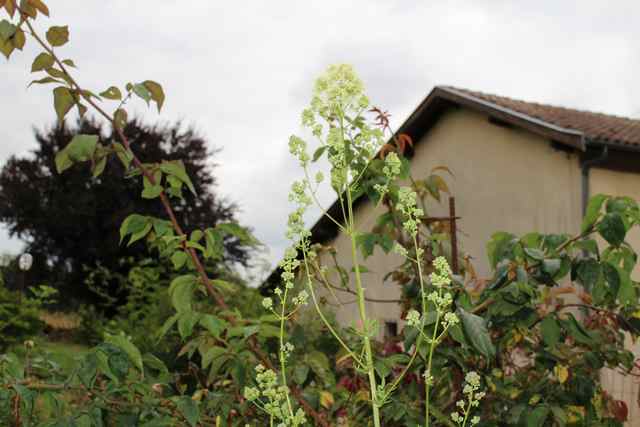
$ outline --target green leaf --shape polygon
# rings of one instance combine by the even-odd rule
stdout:
[[[26,38],[25,34],[23,30],[19,28],[17,28],[11,40],[14,47],[19,50],[22,50],[26,42]]]
[[[224,234],[232,236],[237,238],[241,242],[245,244],[251,244],[255,242],[255,240],[249,231],[244,227],[234,222],[227,222],[223,223],[216,224],[216,229],[217,229]]]
[[[46,33],[46,37],[47,41],[52,45],[50,46],[56,47],[61,46],[67,43],[69,39],[69,33],[68,26],[52,26]]]
[[[195,427],[200,419],[200,413],[199,408],[197,402],[192,399],[188,396],[179,396],[171,399],[175,404],[178,410],[189,424],[191,427]]]
[[[177,251],[172,254],[171,260],[174,266],[174,269],[177,270],[183,267],[188,259],[188,255],[183,251]]]
[[[65,59],[61,61],[64,65],[66,65],[70,67],[76,68],[76,66],[73,60],[69,59]]]
[[[133,92],[139,97],[144,100],[148,104],[151,99],[151,94],[144,84],[140,83],[138,84],[133,85]]]
[[[153,199],[159,197],[162,193],[164,189],[161,185],[150,185],[145,187],[141,193],[141,197],[144,199]]]
[[[293,378],[295,382],[299,385],[302,385],[307,380],[310,369],[308,365],[304,364],[296,364],[293,371]]]
[[[116,335],[106,334],[105,338],[105,342],[110,343],[123,350],[138,369],[143,373],[143,367],[142,356],[138,348],[127,338],[123,335]]]
[[[14,34],[16,30],[16,26],[12,24],[12,23],[5,19],[3,19],[0,23],[0,41],[5,41],[3,42],[9,41],[9,40]]]
[[[51,77],[44,77],[44,78],[36,80],[31,81],[27,87],[29,87],[33,85],[34,84],[44,84],[51,83],[64,84],[64,82]]]
[[[53,90],[54,98],[54,108],[58,117],[59,122],[62,122],[65,116],[75,103],[75,100],[69,89],[63,86],[59,86]]]
[[[494,357],[496,352],[494,345],[492,343],[485,321],[482,317],[476,315],[468,312],[458,307],[457,313],[461,320],[466,335],[471,343],[481,354],[490,359]]]
[[[626,233],[626,228],[623,219],[619,213],[607,213],[597,226],[597,230],[604,239],[610,244],[614,246],[618,246],[623,243]]]
[[[204,327],[214,338],[218,338],[224,331],[228,327],[228,323],[224,320],[217,317],[211,314],[204,314],[200,320],[200,325]]]
[[[185,275],[179,276],[172,281],[168,291],[173,305],[176,311],[187,311],[191,309],[191,303],[193,291],[196,285],[196,276],[190,275]]]
[[[206,350],[206,351],[202,356],[201,364],[202,369],[206,369],[211,363],[215,359],[219,357],[227,351],[224,347],[214,346]]]
[[[576,270],[577,278],[587,291],[591,292],[591,291],[601,276],[602,272],[601,265],[594,259],[586,259],[579,261]]]
[[[544,260],[545,256],[544,252],[542,250],[535,248],[524,248],[524,252],[530,257],[535,260],[540,261]]]
[[[590,229],[595,223],[599,217],[600,213],[603,204],[607,199],[609,197],[603,194],[598,194],[590,198],[587,206],[581,227],[581,232],[583,233]]]
[[[64,148],[68,152],[69,158],[73,161],[87,161],[93,158],[97,145],[98,139],[98,135],[90,135],[80,134],[74,136],[70,143]]]
[[[100,93],[100,97],[101,96],[107,99],[116,100],[120,100],[122,99],[122,95],[120,89],[114,86],[112,86]]]
[[[13,51],[14,51],[15,47],[14,45],[10,40],[4,41],[0,39],[0,52],[8,59]]]
[[[163,161],[160,166],[160,169],[166,174],[172,176],[176,178],[181,182],[185,184],[194,195],[196,194],[195,188],[193,184],[186,171],[184,164],[181,160],[177,160],[173,161]]]
[[[318,380],[322,380],[326,386],[332,385],[335,381],[330,370],[330,366],[328,357],[323,353],[319,351],[315,350],[310,352],[305,355],[305,362],[315,374]]]
[[[515,237],[513,234],[505,232],[498,232],[493,234],[490,240],[487,244],[487,253],[491,267],[495,268],[498,262],[506,256],[513,240]]]
[[[126,111],[124,109],[120,108],[119,107],[114,114],[114,118],[113,123],[115,127],[119,129],[123,129],[126,125],[128,120],[128,116]]]
[[[36,72],[44,70],[54,65],[54,58],[48,53],[42,52],[35,58],[32,64],[31,72]]]
[[[362,255],[365,259],[372,255],[374,251],[375,246],[378,241],[378,235],[371,233],[359,233],[356,238],[357,245],[359,248]]]
[[[137,214],[132,214],[124,220],[121,226],[120,231],[121,243],[126,235],[131,234],[128,246],[145,237],[151,230],[153,224],[150,218]]]
[[[157,339],[159,340],[163,338],[178,320],[181,314],[177,313],[168,319],[167,319],[157,334]]]
[[[550,347],[554,347],[559,341],[561,336],[561,330],[560,326],[555,317],[549,315],[542,320],[541,325],[541,331],[543,340],[546,345]]]
[[[542,427],[544,424],[550,412],[549,406],[541,405],[543,406],[538,406],[526,416],[526,427]]]
[[[327,147],[328,146],[324,145],[315,150],[315,151],[312,158],[312,161],[315,162],[322,156]]]
[[[178,330],[180,335],[184,340],[192,335],[194,326],[197,324],[201,317],[201,314],[193,311],[185,311],[181,312],[178,320]]]
[[[156,103],[158,111],[159,113],[161,110],[165,99],[165,95],[162,87],[158,82],[147,80],[143,82],[144,87],[149,91],[151,95],[151,99]]]
[[[620,285],[617,294],[617,298],[622,305],[632,305],[636,304],[637,300],[637,296],[636,291],[634,287],[629,273],[623,269],[617,266],[614,266],[618,273],[620,280]]]
[[[46,33],[46,37],[47,41],[52,45],[50,46],[56,47],[61,46],[67,43],[69,39],[69,33],[68,26],[52,26]]]
[[[575,340],[577,342],[588,346],[593,344],[594,340],[591,334],[577,321],[573,315],[569,313],[567,318],[561,321],[567,331]]]

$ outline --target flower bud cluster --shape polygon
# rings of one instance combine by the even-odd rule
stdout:
[[[397,208],[406,218],[403,224],[404,230],[410,235],[414,237],[417,235],[417,231],[422,217],[424,214],[423,210],[417,207],[417,194],[409,187],[400,187],[398,194],[398,201]]]
[[[297,426],[303,425],[306,421],[304,413],[300,408],[292,418],[289,414],[287,408],[286,399],[290,389],[283,385],[278,385],[277,375],[274,371],[266,368],[260,364],[255,368],[256,372],[256,379],[257,387],[245,387],[244,392],[244,397],[266,412],[269,416],[279,421],[278,427]],[[293,350],[293,346],[289,344],[291,351]]]
[[[482,398],[484,398],[485,393],[479,391],[481,377],[477,372],[471,371],[465,375],[465,383],[463,389],[463,394],[465,398],[458,401],[456,403],[458,410],[453,412],[451,415],[452,420],[458,424],[464,427],[472,409],[478,407]],[[472,426],[478,424],[481,417],[475,416],[469,420]]]

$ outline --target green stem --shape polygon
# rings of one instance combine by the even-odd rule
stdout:
[[[425,427],[429,427],[430,419],[430,384],[432,380],[431,373],[433,353],[436,345],[436,336],[440,318],[440,313],[441,312],[437,311],[436,320],[432,337],[430,347],[428,358],[427,367],[425,374]]]
[[[280,347],[279,352],[279,357],[281,373],[282,383],[283,386],[287,386],[286,367],[286,360],[284,350],[284,328],[286,317],[285,313],[288,290],[285,285],[285,288],[283,298],[281,301],[280,329],[279,338]],[[291,420],[294,417],[293,408],[290,400],[289,393],[285,393],[286,396],[287,406]]]
[[[380,427],[380,416],[377,398],[377,387],[370,339],[367,335],[368,331],[366,329],[368,324],[367,320],[365,304],[365,298],[357,255],[356,238],[356,232],[354,223],[353,206],[350,186],[347,182],[347,203],[349,218],[349,223],[348,228],[351,241],[351,253],[354,266],[358,306],[360,316],[362,324],[363,342],[367,366],[371,394],[374,423],[374,427]]]

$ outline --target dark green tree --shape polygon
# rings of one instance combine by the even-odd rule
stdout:
[[[153,216],[164,216],[162,205],[153,200],[146,200],[140,197],[140,176],[123,178],[123,166],[114,155],[109,159],[104,174],[97,178],[90,178],[89,165],[74,166],[63,174],[57,174],[55,166],[55,155],[66,146],[75,134],[99,134],[104,145],[110,145],[115,137],[94,120],[82,120],[74,126],[54,126],[46,131],[34,130],[37,147],[30,156],[10,158],[0,172],[0,221],[6,224],[10,235],[23,239],[36,261],[29,280],[33,284],[46,283],[59,289],[64,301],[72,300],[103,304],[108,300],[121,301],[126,292],[117,285],[118,281],[103,274],[93,284],[93,291],[85,282],[88,271],[94,271],[98,264],[115,276],[127,273],[131,266],[131,260],[138,260],[148,255],[145,243],[138,242],[128,247],[119,243],[118,227],[122,220],[133,212]],[[175,206],[176,216],[186,232],[213,226],[220,222],[234,221],[237,205],[216,195],[213,156],[217,151],[210,148],[205,140],[191,129],[183,129],[180,123],[168,125],[149,125],[135,119],[126,125],[124,131],[143,162],[158,162],[162,160],[182,160],[197,192],[197,196],[184,191],[184,199]],[[246,264],[249,249],[233,237],[225,240],[225,256],[221,263],[206,266],[215,270],[235,263]]]

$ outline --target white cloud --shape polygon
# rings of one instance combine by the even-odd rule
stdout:
[[[153,0],[69,1],[51,0],[52,22],[71,25],[71,43],[60,51],[77,61],[79,81],[93,89],[151,78],[164,84],[168,97],[162,119],[192,122],[214,146],[224,149],[215,159],[221,192],[241,205],[241,222],[254,227],[259,238],[271,248],[270,258],[276,262],[286,244],[283,237],[288,208],[287,195],[290,181],[300,174],[294,161],[289,158],[286,145],[289,134],[299,132],[299,113],[307,102],[314,77],[330,62],[351,62],[360,72],[375,103],[391,111],[396,127],[435,84],[450,84],[514,97],[626,115],[639,115],[637,75],[639,68],[637,49],[640,29],[633,21],[640,11],[638,2],[620,1],[614,7],[598,1],[544,1],[532,3],[494,0],[435,2],[405,1],[345,1],[302,2],[293,0],[228,2]],[[33,147],[32,126],[45,126],[54,120],[51,96],[43,87],[25,90],[30,62],[37,52],[33,45],[1,66],[0,92],[3,100],[0,110],[0,161]],[[0,249],[18,249],[17,243],[7,242],[0,233]],[[157,120],[156,112],[147,112],[146,119]]]

